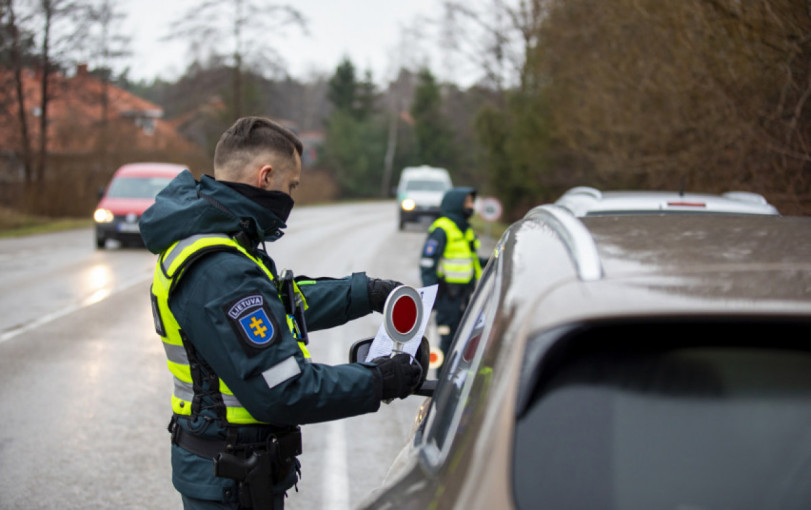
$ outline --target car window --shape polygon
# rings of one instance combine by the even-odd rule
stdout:
[[[489,335],[496,309],[495,282],[495,272],[493,263],[485,272],[463,318],[439,376],[439,382],[424,425],[423,452],[430,465],[441,463],[456,434],[466,426],[463,417],[465,408],[473,403],[473,398],[470,393],[474,378],[487,370],[480,368],[482,354]]]
[[[120,177],[113,180],[107,193],[107,197],[116,198],[154,198],[171,180],[171,178],[157,177],[144,178],[126,177]]]
[[[570,346],[559,350],[556,362],[548,355],[543,370],[548,374],[536,379],[535,389],[516,421],[513,468],[517,508],[534,508],[540,500],[552,508],[629,509],[672,508],[798,509],[811,507],[811,405],[811,351],[772,345],[678,346],[674,341],[665,349],[642,347],[638,342],[617,348],[581,349]],[[676,333],[693,341],[707,331],[742,338],[753,332],[752,326],[715,328],[703,326],[692,329],[676,327]],[[808,329],[762,327],[753,331],[771,342],[788,337],[807,338]],[[634,330],[602,330],[602,345],[633,337]],[[669,333],[648,328],[644,335],[647,346]]]
[[[409,180],[406,185],[406,191],[444,191],[450,187],[445,182],[436,180]]]

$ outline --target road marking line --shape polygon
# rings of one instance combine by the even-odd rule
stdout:
[[[22,334],[35,329],[60,318],[104,300],[116,294],[127,290],[137,285],[150,281],[153,276],[149,275],[136,278],[124,283],[119,287],[111,290],[107,292],[103,291],[98,291],[89,297],[77,304],[69,305],[55,312],[44,315],[23,325],[11,329],[0,334],[0,344]]]
[[[344,420],[335,420],[328,423],[328,427],[326,435],[326,446],[324,466],[324,482],[322,494],[322,503],[324,508],[328,507],[332,510],[349,510],[350,506],[349,497],[349,484],[347,458],[346,433]]]
[[[326,423],[327,427],[325,442],[323,487],[322,492],[322,507],[334,510],[350,510],[350,504],[346,430],[344,418]],[[328,363],[336,363],[341,357],[341,342],[333,341],[330,344]]]

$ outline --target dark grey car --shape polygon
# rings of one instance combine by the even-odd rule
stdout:
[[[366,499],[363,508],[464,509],[520,508],[613,509],[811,509],[811,218],[744,215],[621,215],[578,219],[563,208],[543,205],[506,230],[468,308],[432,398],[423,405],[409,441],[391,467],[382,487]]]

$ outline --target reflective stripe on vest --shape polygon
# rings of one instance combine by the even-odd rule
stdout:
[[[174,391],[171,399],[173,412],[180,415],[191,415],[194,396],[192,376],[179,325],[168,305],[169,298],[186,269],[195,260],[206,253],[225,250],[239,252],[257,264],[273,283],[274,278],[272,272],[257,258],[250,254],[229,236],[222,234],[194,235],[175,243],[162,253],[157,262],[151,289],[156,330],[161,337],[167,358],[167,365],[174,378]],[[252,417],[248,411],[243,407],[224,382],[219,379],[219,392],[226,409],[226,419],[228,423],[239,424],[263,423]],[[296,325],[293,317],[287,316],[287,324],[294,336],[298,339]],[[311,358],[303,342],[298,343],[306,359]]]
[[[440,258],[437,271],[437,275],[449,283],[466,284],[474,279],[478,280],[481,275],[481,267],[477,253],[480,243],[471,227],[463,233],[453,221],[446,217],[440,217],[429,227],[429,233],[438,228],[444,230],[447,239],[444,251]]]

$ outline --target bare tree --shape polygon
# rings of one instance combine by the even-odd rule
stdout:
[[[86,62],[94,52],[102,66],[109,66],[109,61],[118,54],[112,43],[118,36],[110,36],[117,18],[114,12],[114,0],[99,0],[99,4],[92,4],[87,0],[38,0],[31,2],[18,2],[3,0],[4,25],[8,34],[7,49],[9,67],[13,76],[16,118],[21,140],[16,144],[20,153],[26,185],[44,180],[50,152],[49,141],[51,137],[51,103],[63,93],[58,84],[65,83],[59,75],[80,60]],[[30,82],[32,76],[37,81],[36,92],[24,90],[26,82]],[[106,92],[101,100],[105,110]],[[106,119],[106,110],[102,116]]]
[[[111,71],[113,62],[130,54],[129,48],[130,38],[116,30],[126,16],[120,11],[119,0],[98,0],[97,3],[88,6],[87,14],[82,20],[86,25],[81,54],[85,55],[84,62],[92,64],[95,72],[102,82],[102,89],[100,95],[97,99],[101,106],[98,129],[97,150],[100,156],[100,168],[106,168],[110,166],[108,159],[110,151],[108,136],[110,115],[109,110],[109,85],[112,78]]]
[[[485,2],[464,2],[453,0],[443,0],[444,12],[442,19],[435,21],[441,24],[443,45],[469,62],[481,72],[485,82],[498,90],[515,85],[525,60],[526,48],[522,47],[522,42],[528,33],[532,33],[526,14],[525,0],[489,0]]]
[[[16,97],[16,108],[21,137],[19,142],[23,169],[24,181],[27,185],[31,184],[33,172],[32,142],[29,127],[25,98],[25,92],[23,88],[23,78],[24,64],[22,52],[24,34],[15,7],[15,0],[4,0],[3,7],[3,13],[6,37],[9,39],[4,44],[8,53],[9,65],[13,78],[13,87]]]
[[[540,31],[535,74],[549,96],[557,135],[573,152],[588,159],[593,169],[592,177],[608,184],[675,188],[684,177],[689,185],[712,191],[735,187],[763,192],[799,210],[811,200],[811,107],[811,18],[807,3],[794,0],[568,0],[547,0],[548,16]]]
[[[48,148],[49,105],[56,91],[52,91],[53,74],[68,58],[69,53],[73,51],[83,34],[81,21],[87,11],[85,2],[81,0],[38,0],[34,6],[31,21],[34,33],[38,36],[39,53],[38,57],[40,100],[37,110],[39,123],[35,179],[41,182],[44,177]]]
[[[52,39],[60,37],[55,34],[55,26],[60,22],[62,17],[70,15],[75,11],[76,4],[69,0],[39,0],[36,13],[39,21],[40,35],[40,49],[39,53],[41,78],[40,79],[39,131],[36,168],[35,174],[37,182],[43,180],[47,154],[48,114],[48,109],[51,98],[50,86],[51,82],[51,74],[54,70],[53,61],[54,43]]]
[[[201,51],[205,49],[215,55],[226,55],[230,52],[230,64],[233,70],[232,91],[234,116],[238,117],[243,115],[243,67],[249,62],[255,70],[282,70],[283,57],[272,46],[273,34],[280,36],[290,27],[306,30],[306,22],[304,16],[292,6],[261,0],[205,0],[187,11],[176,23],[177,30],[170,37],[187,39]],[[228,41],[224,48],[223,41]]]

